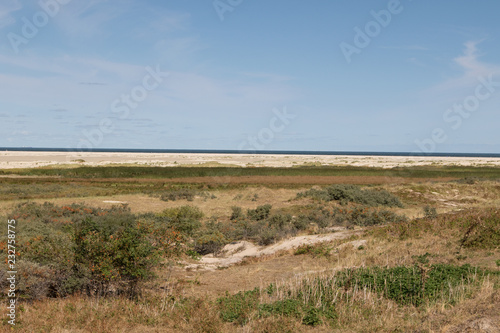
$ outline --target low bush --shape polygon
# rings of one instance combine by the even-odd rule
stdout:
[[[195,243],[194,250],[201,255],[205,255],[211,253],[217,253],[229,242],[226,238],[221,232],[215,231],[201,236],[196,239]]]
[[[180,200],[184,199],[188,201],[193,201],[195,196],[197,195],[197,191],[196,191],[192,189],[184,188],[180,188],[182,189],[172,190],[167,192],[160,195],[160,199],[164,201],[173,201]]]
[[[139,218],[132,214],[127,207],[113,207],[109,209],[92,208],[81,205],[59,206],[48,204],[24,203],[17,206],[9,216],[9,219],[16,219],[16,248],[18,252],[16,263],[22,270],[19,287],[20,297],[24,299],[40,299],[46,297],[64,296],[82,291],[92,294],[104,294],[112,289],[114,293],[127,293],[130,297],[138,293],[137,286],[139,282],[152,277],[152,267],[159,263],[160,258],[180,253],[183,249],[184,239],[181,234],[164,224],[146,222],[143,217]],[[5,242],[0,242],[0,254],[6,254],[7,247]]]
[[[311,221],[307,218],[303,216],[299,216],[301,217],[292,220],[292,223],[293,227],[299,231],[307,230],[310,225]]]
[[[226,297],[222,297],[217,300],[218,307],[220,312],[220,316],[223,321],[236,323],[240,325],[246,324],[252,317],[252,313],[256,308],[259,303],[259,289],[255,288],[254,290],[244,292],[240,292],[232,296],[226,295]]]
[[[230,219],[234,221],[235,220],[243,218],[244,216],[243,212],[241,207],[236,206],[232,206],[231,208],[232,212],[230,218]]]
[[[333,226],[342,226],[346,227],[361,226],[371,226],[392,223],[404,222],[408,219],[405,216],[397,214],[389,210],[363,206],[355,206],[348,208],[342,208],[334,207],[333,209],[329,210],[324,207],[317,208],[308,214],[299,216],[298,221],[304,225],[311,223],[315,223],[320,228],[325,228]]]
[[[292,219],[292,215],[288,214],[277,213],[269,217],[269,223],[270,225],[280,229],[284,228],[291,223]]]
[[[358,186],[350,185],[336,184],[323,189],[312,189],[298,194],[298,197],[311,197],[318,200],[327,201],[337,201],[342,205],[346,205],[351,202],[373,207],[378,206],[399,207],[403,207],[403,205],[399,198],[385,190],[363,189]]]
[[[247,214],[248,218],[252,220],[259,221],[263,220],[269,217],[272,207],[269,203],[268,204],[259,206],[255,209],[248,209]]]
[[[196,230],[198,230],[202,225],[200,220],[204,215],[202,211],[198,208],[193,206],[183,206],[181,207],[165,209],[159,216],[165,218],[165,222],[171,227],[178,231],[183,233],[189,236],[193,236]]]
[[[90,284],[86,286],[88,294],[96,293],[101,294],[106,294],[111,285],[121,282],[127,285],[127,292],[133,297],[136,293],[137,283],[141,280],[145,280],[153,276],[151,268],[160,262],[160,248],[155,246],[148,240],[147,235],[151,233],[147,226],[131,223],[122,226],[121,230],[113,233],[89,218],[83,221],[74,233],[74,242],[75,264],[88,268],[91,272]]]
[[[280,229],[276,227],[272,227],[264,225],[256,236],[255,239],[256,239],[258,244],[264,246],[270,245],[274,243],[283,238],[284,234],[283,233]]]
[[[280,300],[270,304],[264,304],[260,305],[259,310],[259,316],[264,317],[272,315],[279,316],[295,317],[298,318],[301,316],[301,312],[302,304],[298,300],[294,299],[286,299],[284,300]]]

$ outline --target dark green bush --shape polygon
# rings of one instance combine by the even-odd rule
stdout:
[[[329,210],[323,207],[318,208],[305,215],[300,215],[298,218],[299,223],[303,224],[304,227],[310,223],[315,223],[321,228],[325,228],[336,225],[348,227],[357,226],[371,226],[390,223],[402,222],[407,220],[405,216],[399,215],[388,210],[362,206],[356,206],[348,208],[342,208],[334,207],[333,209]]]
[[[314,307],[310,307],[302,321],[304,325],[312,326],[316,326],[322,324],[322,320],[320,318],[320,310]]]
[[[305,230],[308,228],[311,222],[307,217],[302,215],[297,218],[292,220],[292,224],[294,227],[296,229],[300,231]]]
[[[83,221],[74,233],[74,241],[75,263],[89,269],[91,273],[91,283],[87,288],[88,293],[92,292],[89,288],[94,288],[94,292],[105,294],[113,283],[119,281],[124,282],[127,286],[128,291],[131,295],[135,295],[137,283],[153,276],[151,268],[159,262],[160,256],[159,248],[155,247],[148,241],[147,236],[150,232],[147,227],[132,223],[123,225],[121,230],[113,233],[89,218]]]
[[[329,211],[324,208],[319,208],[314,210],[307,215],[303,215],[299,216],[299,220],[303,220],[302,221],[301,223],[305,225],[305,224],[309,225],[310,223],[314,223],[318,225],[318,227],[323,228],[330,227],[333,223],[332,216]]]
[[[228,242],[227,238],[220,232],[216,231],[208,234],[205,234],[200,237],[196,239],[195,244],[194,250],[201,255],[205,255],[211,253],[216,253],[220,251]]]
[[[256,237],[258,244],[264,246],[270,245],[274,243],[283,238],[283,232],[279,229],[275,227],[270,227],[266,225],[261,228],[260,229],[258,234]]]
[[[279,301],[269,304],[261,304],[259,308],[259,316],[266,317],[272,315],[292,317],[299,318],[301,315],[301,311],[302,305],[300,301],[295,299],[284,299],[286,300]]]
[[[255,209],[248,209],[247,214],[248,218],[249,218],[256,221],[260,221],[268,218],[270,214],[272,207],[270,204],[268,204],[259,206]]]
[[[231,220],[235,220],[243,218],[244,216],[243,212],[241,207],[233,206],[231,208],[232,212],[230,218]]]
[[[260,289],[256,288],[252,291],[240,292],[231,296],[227,295],[218,299],[217,302],[219,308],[221,319],[227,322],[233,322],[242,325],[246,324],[252,316],[252,313],[256,308],[259,303],[259,290]]]
[[[200,220],[203,216],[202,212],[199,208],[191,206],[184,206],[176,208],[172,208],[164,210],[159,216],[166,218],[167,225],[189,236],[193,236],[194,232],[199,229],[202,225]]]
[[[48,204],[24,203],[17,206],[9,216],[17,221],[16,230],[17,234],[16,243],[19,253],[16,264],[24,269],[21,274],[20,297],[31,299],[64,296],[80,291],[86,291],[93,294],[102,294],[111,289],[118,293],[127,292],[133,297],[138,282],[151,277],[152,267],[157,264],[160,255],[167,256],[180,252],[184,240],[181,234],[169,228],[164,223],[146,222],[144,217],[137,219],[127,207],[113,207],[109,209],[86,207],[81,205],[59,206]],[[5,249],[0,242],[0,253],[5,254]]]
[[[351,202],[370,206],[374,206],[403,207],[403,205],[397,197],[385,190],[363,189],[358,186],[338,184],[337,185],[333,185],[321,190],[313,189],[298,194],[298,198],[303,196],[315,198],[315,199],[325,201],[338,201],[340,204],[345,205]]]
[[[284,214],[278,213],[269,217],[269,224],[279,229],[283,229],[285,226],[289,225],[292,220],[292,216],[289,214]]]

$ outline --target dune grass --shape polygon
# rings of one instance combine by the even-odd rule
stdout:
[[[470,178],[489,179],[500,178],[498,168],[415,168],[400,170],[318,167],[284,169],[260,168],[199,168],[182,168],[100,167],[94,168],[16,170],[17,174],[64,177],[52,180],[0,179],[0,199],[45,198],[69,195],[79,196],[145,193],[186,204],[191,194],[225,188],[238,189],[241,196],[226,202],[227,215],[205,216],[195,207],[167,206],[174,203],[159,200],[165,209],[160,213],[132,213],[124,207],[102,208],[80,205],[26,204],[16,207],[8,216],[24,222],[19,235],[20,259],[25,259],[24,273],[32,273],[23,286],[45,286],[44,290],[24,289],[30,297],[19,304],[17,332],[233,332],[237,331],[270,332],[347,331],[362,332],[411,331],[441,331],[452,327],[457,331],[465,331],[478,320],[494,329],[498,329],[500,300],[500,273],[499,241],[500,211],[496,208],[476,208],[413,219],[401,219],[395,213],[401,208],[368,207],[351,200],[341,207],[336,200],[314,201],[310,198],[291,199],[286,209],[270,207],[267,202],[242,201],[243,194],[248,195],[248,186],[230,185],[211,187],[205,184],[165,184],[160,179],[170,177],[262,175],[370,175],[402,177],[454,177],[466,180],[461,182],[417,185],[399,185],[398,189],[388,189],[406,205],[428,205],[428,196],[414,197],[416,189],[425,194],[438,192],[452,196],[457,185],[461,195],[477,192],[483,186]],[[320,232],[329,226],[363,226],[365,246],[347,247],[330,244],[323,249],[308,248],[302,253],[288,254],[295,275],[281,280],[256,280],[248,287],[232,286],[231,292],[207,295],[190,293],[194,288],[208,289],[207,281],[197,281],[198,272],[183,271],[181,262],[192,260],[184,246],[204,254],[215,252],[228,242],[242,239],[260,243],[260,238],[275,240],[300,232]],[[104,262],[108,266],[98,267],[102,274],[118,272],[126,279],[130,266],[114,259],[115,248],[122,249],[121,257],[130,257],[122,244],[137,244],[136,250],[149,244],[184,245],[178,252],[168,256],[162,254],[162,263],[144,267],[157,274],[156,278],[138,280],[138,294],[133,298],[117,291],[118,281],[112,281],[109,294],[85,292],[88,288],[75,288],[60,298],[46,282],[56,279],[56,287],[78,273],[78,278],[97,279],[92,270],[83,275],[76,268]],[[244,265],[211,272],[214,285],[234,279],[234,269],[245,270],[246,279],[254,264],[250,261]],[[302,258],[328,264],[329,271],[310,273],[295,264]],[[93,178],[113,176],[119,178],[159,178],[159,182],[92,182]],[[479,199],[492,200],[498,197],[498,183],[490,181]],[[192,276],[188,282],[170,276],[170,270]],[[179,231],[186,241],[166,237]],[[68,275],[55,274],[60,263],[69,261],[60,271]],[[4,318],[0,325],[0,330],[11,330]],[[0,307],[0,315],[5,318],[6,307]],[[5,242],[0,242],[0,252],[5,253]],[[86,179],[75,183],[73,177]],[[278,191],[273,186],[268,191]]]
[[[397,177],[430,178],[448,177],[459,178],[473,177],[485,179],[500,179],[500,168],[492,167],[475,167],[431,166],[396,168],[389,169],[347,166],[322,166],[283,168],[263,167],[253,168],[231,167],[157,167],[135,166],[105,166],[91,167],[83,166],[75,168],[53,168],[12,169],[0,170],[0,175],[47,176],[55,176],[67,178],[173,178],[200,177],[227,177],[250,176],[376,176]]]

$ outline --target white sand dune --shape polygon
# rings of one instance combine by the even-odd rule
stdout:
[[[63,165],[83,166],[124,165],[177,166],[192,166],[201,165],[208,166],[229,165],[247,167],[289,167],[305,165],[358,166],[388,168],[410,166],[435,165],[448,166],[452,165],[465,166],[500,166],[500,158],[438,157],[370,156],[286,155],[224,154],[183,154],[161,153],[112,153],[90,152],[0,152],[0,169],[27,168]]]

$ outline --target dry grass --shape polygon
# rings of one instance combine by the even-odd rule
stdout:
[[[337,242],[325,245],[334,249],[323,255],[294,255],[294,251],[285,251],[272,256],[247,261],[243,264],[215,271],[187,271],[179,264],[171,271],[158,271],[159,280],[148,284],[144,296],[136,302],[123,298],[90,298],[75,295],[64,299],[50,299],[23,305],[18,311],[20,321],[15,330],[19,332],[270,332],[386,332],[390,331],[411,332],[480,332],[500,332],[500,292],[498,282],[487,278],[470,293],[465,289],[454,307],[444,303],[431,304],[421,308],[404,307],[361,288],[352,293],[348,306],[337,309],[339,325],[335,327],[323,325],[312,327],[303,326],[298,319],[283,317],[255,318],[242,328],[221,321],[214,299],[224,294],[264,287],[272,283],[290,287],[306,276],[316,276],[326,271],[335,271],[350,267],[393,266],[414,265],[419,257],[428,253],[429,264],[442,263],[459,265],[468,264],[498,271],[496,263],[500,258],[500,249],[463,249],[458,253],[459,236],[444,228],[434,228],[417,236],[404,239],[378,232],[384,227],[372,227],[358,237],[367,243],[361,248],[342,246]],[[107,207],[113,205],[102,201],[125,201],[134,213],[162,211],[166,208],[182,206],[187,204],[197,206],[208,216],[230,216],[231,206],[241,206],[244,210],[268,203],[279,209],[291,209],[311,203],[310,199],[293,200],[298,193],[311,186],[297,188],[270,188],[263,186],[251,186],[246,188],[210,190],[217,199],[196,198],[192,201],[182,200],[165,202],[145,194],[119,195],[104,197],[41,199],[33,200],[40,203],[47,201],[62,205],[85,203],[92,206]],[[472,185],[455,183],[433,183],[382,185],[385,189],[402,197],[407,207],[393,210],[411,217],[422,217],[422,206],[429,205],[437,207],[439,213],[474,207],[500,206],[500,186],[498,182],[484,181]],[[0,216],[10,210],[19,201],[0,202]],[[12,331],[4,322],[0,327],[2,332]],[[6,308],[1,306],[0,315],[5,318]]]
[[[197,195],[193,201],[182,200],[170,201],[166,202],[154,197],[144,194],[119,195],[76,198],[62,198],[34,199],[29,201],[40,203],[49,202],[59,205],[70,205],[74,203],[79,203],[94,207],[110,207],[117,204],[112,201],[125,202],[130,208],[132,213],[160,212],[168,208],[178,207],[186,205],[192,205],[200,208],[206,216],[230,216],[231,212],[231,206],[240,206],[245,210],[250,208],[253,209],[260,205],[269,203],[276,208],[283,208],[290,207],[297,203],[290,203],[289,200],[295,198],[296,194],[303,189],[271,189],[259,186],[245,189],[213,190],[209,192],[217,197],[214,199],[206,199]],[[27,200],[0,201],[0,215],[4,215],[11,211],[16,205]]]

